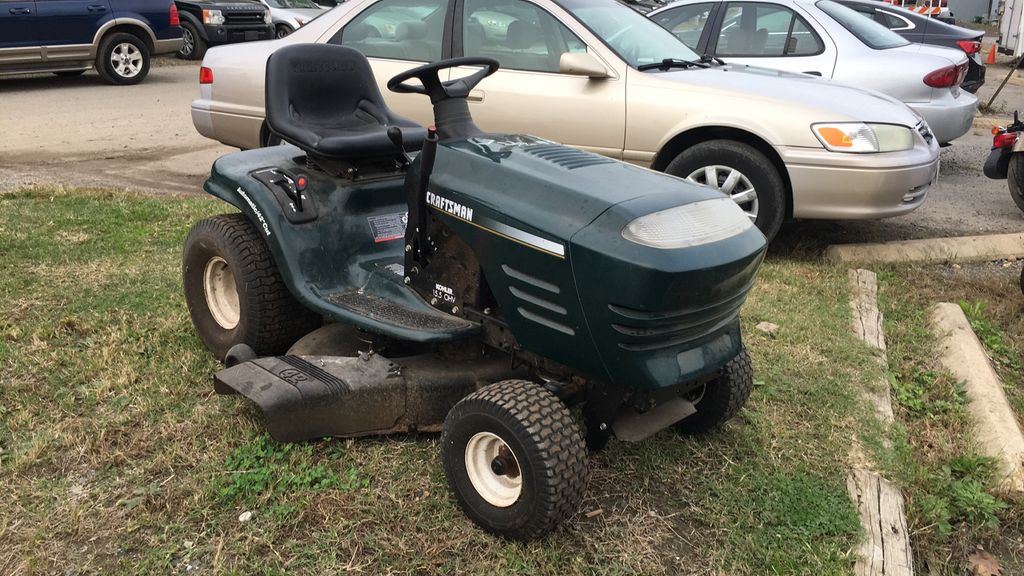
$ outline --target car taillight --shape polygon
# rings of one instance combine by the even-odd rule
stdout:
[[[180,26],[180,22],[179,13],[176,5],[172,2],[169,8],[169,24],[172,26]]]
[[[943,8],[948,8],[948,0],[941,0],[940,3],[940,7]]]
[[[934,88],[945,88],[955,86],[958,73],[958,69],[956,65],[951,65],[933,71],[929,73],[923,78],[923,82],[927,85]]]
[[[961,83],[966,76],[967,68],[967,63],[957,65],[952,65],[932,71],[923,78],[923,82],[927,85],[934,88],[946,88],[955,86]]]
[[[1015,132],[998,132],[993,139],[993,148],[1008,148],[1015,145],[1019,137],[1019,133]]]
[[[980,52],[981,48],[981,42],[974,40],[960,40],[956,42],[959,47],[969,56]]]
[[[200,67],[200,84],[213,84],[213,73],[211,68],[205,67]]]

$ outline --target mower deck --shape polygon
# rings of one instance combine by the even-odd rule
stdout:
[[[277,441],[290,442],[326,437],[349,437],[417,431],[439,432],[447,412],[461,399],[476,390],[479,384],[525,376],[510,368],[509,357],[500,354],[482,355],[470,359],[458,358],[459,371],[450,370],[454,359],[431,353],[391,360],[373,352],[364,352],[355,357],[288,355],[258,358],[223,370],[214,375],[214,389],[221,394],[238,393],[256,403],[264,413],[268,431]]]

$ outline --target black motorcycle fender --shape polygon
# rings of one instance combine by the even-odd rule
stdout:
[[[993,148],[990,153],[984,164],[983,170],[984,174],[987,178],[1000,180],[1007,178],[1009,162],[1013,154],[1013,150],[1009,148]]]

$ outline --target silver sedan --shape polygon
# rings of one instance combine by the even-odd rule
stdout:
[[[968,69],[967,57],[962,50],[911,43],[873,20],[830,0],[756,0],[737,2],[683,0],[650,13],[648,17],[663,26],[698,53],[716,56],[727,61],[817,75],[856,87],[874,90],[901,100],[925,120],[940,143],[948,143],[970,130],[978,99],[959,87]]]

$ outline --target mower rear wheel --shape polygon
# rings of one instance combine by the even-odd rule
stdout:
[[[294,342],[321,324],[321,318],[298,303],[285,286],[266,243],[245,215],[235,213],[219,215],[199,221],[190,231],[185,242],[182,271],[185,297],[193,322],[202,341],[219,360],[223,360],[229,349],[238,344],[247,344],[259,355],[283,354]]]
[[[739,354],[730,361],[723,369],[721,376],[686,396],[694,405],[696,413],[678,422],[675,427],[678,432],[688,434],[699,434],[712,430],[734,417],[748,400],[753,386],[753,368],[751,359],[746,349],[742,348]]]
[[[461,400],[449,413],[444,423],[441,441],[441,455],[446,476],[460,506],[467,516],[487,532],[515,540],[526,541],[543,537],[578,509],[585,488],[587,471],[586,446],[577,424],[567,408],[555,395],[536,383],[520,380],[507,380],[487,386]]]

